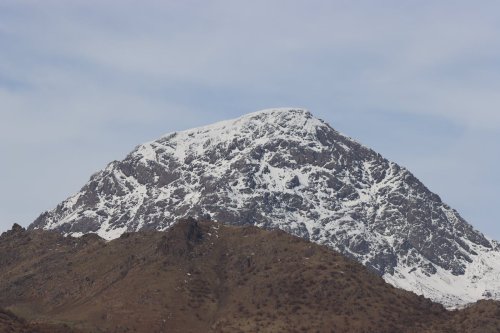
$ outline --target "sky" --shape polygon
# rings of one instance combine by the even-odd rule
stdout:
[[[302,107],[328,122],[334,128],[379,152],[387,158],[406,167],[474,226],[488,236],[500,240],[499,195],[500,128],[500,1],[400,1],[357,1],[236,0],[210,1],[1,0],[0,9],[0,232],[8,229],[14,222],[27,226],[42,212],[50,209],[81,188],[91,175],[113,160],[121,159],[137,145],[170,132],[203,125],[271,107]]]

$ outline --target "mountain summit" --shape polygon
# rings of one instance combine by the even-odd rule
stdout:
[[[110,163],[105,169],[93,175],[80,191],[57,206],[54,210],[43,213],[29,228],[55,229],[67,235],[80,236],[87,233],[95,233],[106,239],[118,238],[124,232],[152,229],[166,230],[178,219],[188,216],[203,216],[234,225],[254,225],[267,228],[279,228],[290,233],[333,248],[371,268],[393,285],[422,294],[449,307],[458,306],[483,298],[500,299],[500,246],[474,229],[459,214],[444,203],[407,170],[338,132],[306,110],[296,109],[271,109],[249,114],[239,118],[185,131],[168,134],[154,141],[139,146],[123,160]]]

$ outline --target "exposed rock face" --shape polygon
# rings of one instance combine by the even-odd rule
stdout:
[[[500,253],[498,245],[475,230],[435,194],[431,192],[407,170],[334,130],[327,124],[303,110],[277,109],[258,112],[237,119],[186,131],[169,134],[153,142],[140,145],[122,161],[114,161],[103,170],[93,175],[82,190],[36,220],[30,228],[54,229],[68,235],[79,235],[94,232],[105,238],[114,239],[124,232],[148,229],[166,230],[178,218],[208,214],[214,219],[231,224],[277,228],[321,244],[325,244],[357,260],[378,273],[394,285],[423,294],[449,306],[466,303],[485,297],[500,298]]]

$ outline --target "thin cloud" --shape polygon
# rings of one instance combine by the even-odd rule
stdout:
[[[497,19],[500,3],[486,0],[479,5],[465,1],[424,1],[412,2],[390,1],[319,1],[149,1],[138,3],[134,1],[5,1],[0,4],[0,135],[2,156],[15,164],[38,165],[46,171],[42,180],[36,172],[16,173],[16,169],[0,166],[1,172],[26,185],[21,191],[14,180],[0,197],[6,206],[13,207],[13,200],[20,200],[29,183],[38,184],[30,203],[45,195],[51,200],[25,208],[31,213],[16,213],[11,209],[3,220],[21,219],[25,225],[41,211],[50,208],[77,189],[91,173],[112,159],[119,158],[139,142],[153,139],[166,132],[204,124],[271,106],[303,105],[351,136],[359,138],[419,174],[459,211],[463,205],[470,222],[496,219],[493,212],[474,212],[466,202],[471,194],[458,192],[452,179],[462,179],[465,168],[452,168],[467,153],[482,166],[475,166],[475,183],[484,184],[484,189],[474,188],[473,196],[489,203],[500,198],[490,196],[500,184],[491,177],[500,138],[499,88],[500,84],[500,23]],[[431,143],[425,140],[426,149],[416,149],[425,133],[425,122],[419,124],[422,133],[412,132],[399,148],[390,145],[380,136],[401,135],[392,129],[419,118],[433,120],[442,131],[436,130],[435,142],[449,150],[437,159]],[[75,169],[54,161],[63,157],[59,152],[81,151],[74,159],[82,166]],[[461,151],[449,145],[457,134],[448,129],[455,125],[465,133],[459,139],[463,146],[476,147]],[[42,142],[49,151],[32,159],[29,152]],[[378,130],[363,120],[367,114],[387,120],[377,122]],[[388,111],[404,121],[396,125],[382,116]],[[448,170],[448,177],[433,176],[433,168]],[[54,188],[48,184],[61,178],[69,185]],[[489,227],[489,233],[500,239],[500,230]],[[418,151],[413,159],[408,157],[412,151]]]

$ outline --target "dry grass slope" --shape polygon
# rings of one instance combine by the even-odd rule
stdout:
[[[44,323],[53,327],[79,330],[86,332],[500,332],[499,303],[481,302],[465,310],[453,312],[446,311],[443,307],[415,294],[394,288],[362,266],[325,247],[313,244],[278,230],[268,231],[252,227],[232,227],[212,222],[189,219],[180,222],[167,232],[149,232],[129,233],[109,243],[92,234],[78,239],[65,238],[54,232],[28,231],[16,227],[0,236],[0,306],[31,322]],[[30,325],[17,318],[11,325]],[[11,332],[24,332],[21,328]]]

